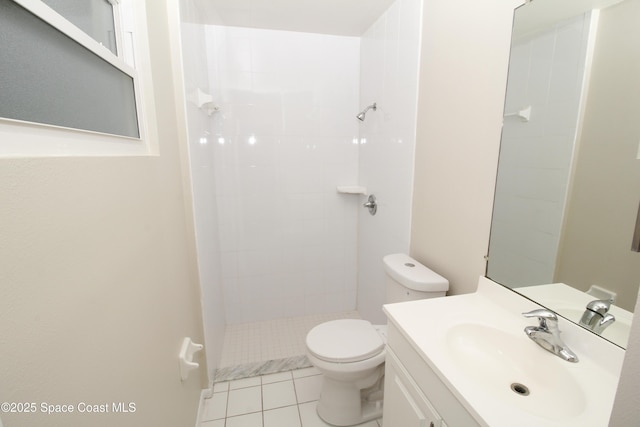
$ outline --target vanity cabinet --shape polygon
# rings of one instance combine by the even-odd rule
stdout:
[[[393,323],[389,323],[387,353],[385,370],[383,427],[482,427],[473,417],[416,351]]]
[[[385,371],[385,396],[383,426],[420,427],[442,427],[442,420],[430,403],[393,354],[389,354],[386,360]]]

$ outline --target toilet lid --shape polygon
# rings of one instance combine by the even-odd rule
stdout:
[[[316,357],[324,361],[343,363],[365,360],[381,352],[384,347],[384,342],[371,323],[365,320],[351,319],[342,319],[323,323],[313,328],[307,335],[306,342],[308,350]]]

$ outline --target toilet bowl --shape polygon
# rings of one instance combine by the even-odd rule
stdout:
[[[356,319],[343,319],[323,323],[313,328],[306,337],[307,356],[311,362],[323,375],[323,382],[321,396],[317,406],[317,412],[324,421],[337,426],[349,426],[378,418],[382,415],[382,392],[386,352],[385,347],[386,342],[385,335],[380,331],[385,327],[374,327],[369,321]]]
[[[359,424],[382,416],[383,404],[384,365],[386,354],[386,325],[372,325],[369,321],[356,319],[344,319],[326,322],[316,326],[307,334],[306,341],[307,356],[312,364],[324,375],[321,393],[317,406],[317,413],[325,422],[337,426],[350,426]],[[444,296],[448,288],[448,281],[403,253],[384,256],[383,261],[387,279],[387,299],[389,303]]]

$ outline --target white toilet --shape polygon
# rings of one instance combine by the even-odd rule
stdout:
[[[380,417],[382,412],[386,334],[386,325],[373,325],[365,320],[343,319],[323,323],[311,329],[306,338],[307,355],[311,362],[323,375],[323,382],[320,399],[317,406],[317,413],[325,422],[337,426],[352,426]],[[449,286],[449,281],[403,253],[384,256],[383,261],[386,274],[387,303],[400,302],[444,296]]]

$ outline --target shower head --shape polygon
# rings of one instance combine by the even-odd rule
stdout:
[[[369,109],[373,109],[373,111],[376,111],[377,110],[377,106],[375,102],[373,104],[367,107],[361,112],[356,116],[358,120],[363,121],[364,121],[366,113]]]

